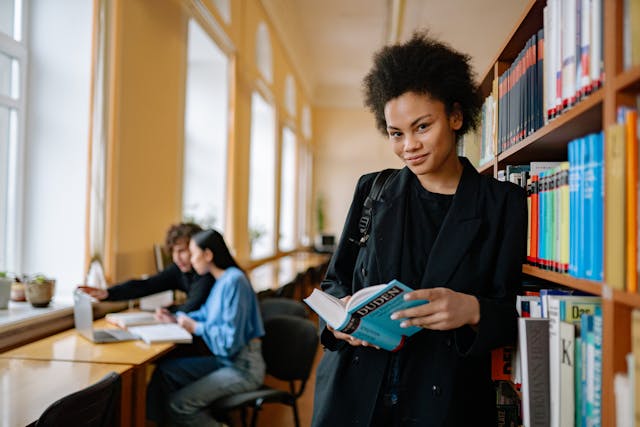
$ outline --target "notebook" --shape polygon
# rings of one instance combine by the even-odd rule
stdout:
[[[123,313],[110,313],[105,316],[105,320],[110,323],[125,329],[131,326],[137,326],[142,325],[155,324],[160,323],[155,317],[153,313],[145,312],[127,312]]]
[[[168,342],[175,343],[192,343],[192,335],[182,327],[175,323],[161,323],[161,324],[138,326],[127,328],[130,332],[140,337],[145,342],[149,344],[154,343],[164,343]]]
[[[120,329],[93,329],[93,314],[91,300],[90,296],[81,291],[76,291],[74,294],[74,320],[76,330],[85,338],[95,343],[103,343],[127,341],[139,339],[137,336],[128,331]]]

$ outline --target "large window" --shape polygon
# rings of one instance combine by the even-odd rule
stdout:
[[[23,13],[21,0],[0,0],[0,270],[17,271],[19,262],[19,241],[16,231],[20,227],[19,220],[20,216],[17,210],[21,203],[18,197],[21,192],[19,186],[21,182],[17,167],[20,160],[22,145],[18,142],[23,140],[25,100],[24,89],[27,50],[23,35]]]
[[[214,227],[223,232],[226,194],[228,123],[228,96],[229,90],[228,59],[224,54],[196,22],[192,20],[189,24],[187,81],[186,86],[185,141],[183,192],[183,218],[194,221],[205,227]]]
[[[279,240],[279,247],[281,251],[287,251],[295,249],[296,244],[295,225],[295,216],[296,208],[295,204],[296,182],[296,140],[294,132],[286,126],[282,134],[281,169],[280,197]]]
[[[84,279],[86,198],[92,26],[92,3],[81,0],[68,0],[64,2],[5,0],[0,2],[0,256],[0,268],[19,274],[41,273],[57,279],[56,298],[70,298],[72,289]]]
[[[254,92],[252,96],[252,105],[250,163],[249,227],[249,233],[251,252],[251,257],[255,259],[269,256],[274,253],[275,203],[275,157],[276,153],[275,136],[275,115],[274,108],[259,93]]]

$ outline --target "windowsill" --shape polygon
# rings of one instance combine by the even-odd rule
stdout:
[[[18,302],[10,301],[8,309],[0,310],[0,352],[6,351],[10,349],[65,330],[74,327],[73,310],[73,296],[63,297],[56,296],[47,308],[33,308],[29,302]],[[105,313],[125,309],[127,304],[120,302],[104,302],[94,305],[94,317],[102,317]]]
[[[73,311],[73,303],[72,298],[66,298],[56,297],[47,307],[41,308],[33,308],[29,302],[19,302],[9,301],[9,309],[0,310],[0,335],[10,330],[26,327],[38,323],[54,320],[72,315]]]

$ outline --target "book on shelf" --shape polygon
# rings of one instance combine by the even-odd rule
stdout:
[[[403,295],[414,290],[395,279],[387,284],[376,285],[363,288],[354,293],[346,303],[335,297],[316,288],[304,301],[334,329],[384,349],[392,351],[398,349],[403,345],[405,338],[418,332],[422,329],[414,325],[403,329],[400,325],[403,319],[390,319],[391,314],[400,310],[428,303],[424,300],[405,301]]]
[[[146,325],[129,327],[128,330],[148,344],[159,343],[192,343],[192,335],[186,330],[176,323],[159,323],[161,324]]]
[[[105,320],[110,323],[122,328],[127,328],[131,326],[135,326],[153,324],[160,323],[155,317],[153,313],[147,312],[125,312],[121,313],[109,313],[105,316]]]
[[[550,425],[550,403],[549,394],[550,390],[549,375],[549,320],[541,318],[519,318],[518,323],[520,364],[522,371],[522,405],[523,425],[533,427],[545,427]]]
[[[605,169],[606,213],[605,217],[606,225],[605,245],[606,257],[605,279],[608,285],[619,290],[624,290],[625,286],[625,176],[625,126],[621,124],[614,124],[606,129],[605,162],[607,166]]]

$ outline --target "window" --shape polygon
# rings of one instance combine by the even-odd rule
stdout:
[[[18,208],[21,204],[19,198],[21,181],[18,170],[23,144],[25,102],[24,89],[27,55],[26,45],[22,32],[23,17],[21,0],[0,0],[0,270],[17,271],[19,266],[19,239],[15,231],[20,227],[19,220],[21,216]]]
[[[298,144],[299,150],[298,158],[299,170],[298,201],[297,205],[298,219],[298,243],[302,246],[309,246],[311,243],[311,239],[309,227],[310,223],[310,201],[311,187],[312,165],[312,156],[308,144]]]
[[[282,134],[281,169],[280,197],[279,240],[279,247],[281,251],[289,251],[295,249],[296,244],[295,227],[295,214],[296,210],[295,206],[296,180],[296,140],[294,132],[286,126]]]
[[[274,108],[258,92],[252,94],[251,125],[249,215],[249,233],[251,252],[251,258],[255,259],[269,256],[274,253],[275,203],[275,157],[276,153],[275,136],[275,115]]]
[[[213,227],[224,233],[225,213],[228,128],[229,76],[228,72],[229,60],[197,23],[191,19],[189,24],[188,47],[188,60],[186,90],[184,166],[183,189],[183,218],[197,223],[204,227]]]
[[[290,116],[296,117],[296,93],[295,80],[291,75],[287,75],[285,82],[285,97],[284,95],[286,109]]]
[[[265,81],[269,83],[273,83],[272,56],[272,52],[268,27],[263,21],[258,26],[256,34],[256,61],[257,67]]]
[[[2,249],[0,268],[23,274],[41,273],[57,279],[56,298],[71,299],[71,290],[83,280],[85,264],[86,190],[89,129],[92,22],[93,18],[92,3],[81,0],[69,0],[61,3],[44,0],[32,0],[23,12],[22,1],[0,1],[0,84],[2,91],[0,98],[0,167],[4,189],[0,206],[0,242]]]

